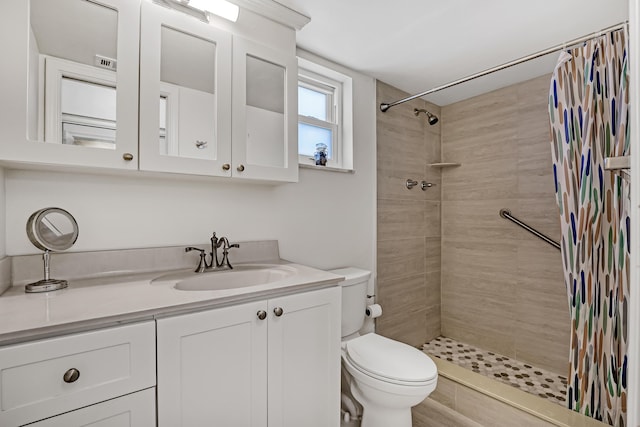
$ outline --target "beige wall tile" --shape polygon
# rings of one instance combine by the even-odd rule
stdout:
[[[452,409],[456,408],[455,407],[455,390],[458,385],[458,383],[440,375],[439,374],[436,390],[428,397]]]
[[[473,279],[481,279],[485,282],[490,283],[494,282],[503,284],[515,284],[517,272],[517,245],[513,242],[495,242],[490,239],[471,241],[471,239],[465,241],[461,236],[456,240],[448,235],[443,239],[442,256],[442,268],[443,280],[449,280],[451,286],[462,286],[456,284],[454,279],[459,277],[463,281],[472,280],[470,286],[474,286]],[[443,292],[448,287],[443,286]]]
[[[534,228],[556,241],[559,241],[561,236],[559,212],[555,195],[537,199],[529,198],[521,198],[517,200],[516,208],[512,209],[512,214]],[[526,241],[531,242],[531,235],[522,229],[523,233],[519,233],[520,241]]]
[[[383,314],[376,322],[377,330],[381,334],[417,347],[426,341],[426,320],[427,302],[426,281],[424,273],[420,275],[397,279],[383,281],[379,279],[378,286],[378,302],[383,308]]]
[[[559,221],[553,186],[547,103],[549,82],[548,75],[442,108],[442,156],[448,161],[461,161],[461,167],[444,171],[442,175],[442,288],[441,292],[442,334],[561,373],[566,369],[568,345],[568,313],[560,253],[524,230],[498,216],[499,208],[507,208],[515,216],[554,239],[559,239]]]
[[[420,100],[415,100],[392,108],[385,113],[377,112],[377,123],[378,252],[377,263],[378,280],[377,285],[378,302],[383,305],[384,315],[376,320],[377,332],[415,346],[423,344],[428,338],[440,335],[440,216],[441,170],[428,167],[428,163],[440,161],[440,125],[429,126],[424,115],[414,116],[413,108],[423,108],[438,116],[442,113],[439,107]],[[408,94],[378,81],[377,88],[378,102],[387,102],[405,97]],[[418,186],[409,191],[405,186],[406,179],[431,182],[436,185],[427,191],[422,191]]]
[[[482,427],[482,425],[465,417],[459,413],[433,399],[428,398],[417,406],[412,409],[413,423],[413,427]]]
[[[483,244],[512,243],[516,226],[500,217],[499,213],[501,209],[506,208],[513,212],[516,207],[517,199],[503,199],[467,200],[448,200],[442,202],[442,228],[443,242],[466,242],[478,245],[474,250],[482,249]],[[477,253],[483,257],[484,254]]]
[[[409,239],[391,239],[378,242],[378,246],[377,250],[379,263],[377,271],[379,282],[392,279],[418,275],[425,273],[426,255],[425,238],[411,238]]]
[[[457,200],[467,200],[474,199],[479,200],[513,198],[517,197],[517,182],[515,178],[517,171],[517,165],[512,158],[497,158],[481,162],[466,162],[455,157],[444,154],[448,161],[461,162],[462,166],[449,169],[443,172],[442,195],[442,201]]]
[[[387,308],[385,313],[383,307],[383,315],[376,319],[376,332],[382,335],[401,342],[417,347],[426,342],[427,337],[426,332],[427,329],[426,318],[427,309],[421,309],[417,311],[407,312],[402,312],[396,309],[392,312]]]
[[[426,224],[425,219],[426,214],[425,209],[425,201],[378,199],[378,242],[394,239],[403,239],[420,237],[424,237]]]
[[[426,309],[425,314],[425,342],[430,341],[441,335],[441,307],[438,303],[437,305],[430,306]]]
[[[492,398],[463,386],[457,386],[456,391],[456,395],[455,410],[461,414],[485,426],[507,426],[530,427],[539,427],[554,426],[552,424]]]
[[[428,200],[429,201],[425,201],[425,218],[424,231],[423,235],[426,237],[441,237],[441,202]]]
[[[425,270],[427,273],[432,272],[439,272],[441,268],[441,237],[425,237]],[[440,289],[440,284],[438,280],[437,288]]]

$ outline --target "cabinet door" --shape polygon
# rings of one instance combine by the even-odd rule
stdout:
[[[151,388],[142,391],[80,409],[29,425],[35,427],[156,427],[155,406],[155,389]]]
[[[267,320],[260,320],[257,316],[258,311],[267,309],[266,302],[246,304],[157,320],[158,384],[158,427],[199,427],[204,426],[265,427],[267,423],[267,377],[267,356],[266,352]]]
[[[231,150],[231,35],[191,16],[150,2],[143,2],[141,14],[140,149],[140,170],[220,176],[230,176]]]
[[[275,50],[245,39],[233,37],[233,120],[232,169],[234,177],[254,179],[294,182],[298,181],[297,146],[297,65],[295,52],[290,52]]]
[[[16,162],[124,169],[137,169],[138,107],[139,0],[102,0],[98,2],[83,0],[3,0],[0,4],[0,50],[9,61],[4,61],[0,75],[0,92],[4,97],[4,102],[0,103],[0,124],[3,134],[0,143],[0,160]]]
[[[341,309],[340,300],[341,295],[339,287],[299,294],[269,300],[269,331],[268,372],[269,426],[288,427],[327,427],[339,425],[340,403],[340,328]],[[277,316],[281,308],[282,314]]]

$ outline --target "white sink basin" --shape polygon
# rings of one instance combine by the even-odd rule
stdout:
[[[246,265],[239,265],[230,270],[214,271],[202,273],[189,273],[187,278],[181,277],[174,286],[175,289],[186,291],[207,291],[233,289],[271,283],[275,282],[293,275],[298,271],[294,268],[282,265],[270,264],[250,264]],[[178,279],[174,274],[173,277],[169,275],[156,279],[162,281]]]

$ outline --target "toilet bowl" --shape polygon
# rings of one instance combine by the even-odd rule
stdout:
[[[342,363],[351,377],[350,390],[355,399],[362,405],[363,410],[361,427],[411,427],[411,407],[421,403],[437,386],[437,368],[429,357],[415,348],[381,336],[371,333],[343,342]]]
[[[364,323],[366,302],[366,290],[370,272],[352,268],[331,271],[345,277],[342,287],[343,291],[342,310],[342,363],[351,395],[362,407],[362,416],[361,427],[412,427],[411,407],[420,403],[437,387],[437,368],[433,361],[424,353],[410,346],[373,333],[359,335],[358,331]]]

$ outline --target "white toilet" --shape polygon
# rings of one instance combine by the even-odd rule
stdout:
[[[361,335],[357,332],[362,328],[365,318],[367,285],[371,272],[354,268],[343,268],[331,272],[346,277],[342,284],[342,356],[343,366],[348,373],[347,377],[351,394],[362,407],[362,418],[361,427],[412,427],[411,407],[420,403],[437,387],[437,369],[434,363],[426,354],[406,344],[395,341],[373,333]]]

